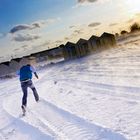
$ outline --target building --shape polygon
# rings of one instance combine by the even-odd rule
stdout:
[[[34,57],[34,58],[37,64],[39,62],[47,61],[48,57],[48,50],[45,50],[43,51],[31,54],[30,56],[33,57]]]
[[[90,49],[91,53],[93,50],[93,52],[98,50],[100,48],[100,44],[99,37],[94,35],[93,35],[89,38],[88,43],[88,45]]]
[[[0,77],[5,76],[11,73],[11,71],[9,67],[9,63],[11,62],[8,61],[6,62],[4,62],[0,64]]]
[[[67,60],[77,58],[78,55],[76,49],[76,44],[75,44],[71,42],[67,42],[65,46],[63,48],[64,59]]]
[[[20,60],[21,62],[22,58],[15,58],[17,59],[12,59],[9,64],[9,68],[11,71],[11,73],[16,72],[20,67]]]
[[[48,60],[52,61],[57,60],[62,58],[66,60],[68,60],[85,56],[92,52],[100,51],[102,50],[116,45],[116,42],[115,35],[108,33],[104,32],[100,37],[94,35],[90,37],[88,41],[84,39],[79,39],[76,44],[71,42],[67,42],[64,46],[63,44],[58,47],[31,54],[30,56],[26,56],[22,58],[18,58],[12,59],[9,63],[9,61],[1,63],[0,66],[0,76],[2,76],[10,74],[17,71],[20,67],[29,63],[34,65],[37,63],[45,61],[45,63],[49,61]]]
[[[115,35],[108,33],[104,32],[101,36],[99,40],[100,40],[100,43],[101,47],[105,48],[109,48],[109,47],[117,45],[116,44],[116,42]]]
[[[79,39],[76,44],[76,50],[79,58],[80,57],[87,55],[90,51],[90,48],[89,48],[87,40],[83,39]]]
[[[63,49],[64,45],[60,45],[59,47],[53,48],[48,50],[48,57],[51,59],[64,57],[63,53]]]

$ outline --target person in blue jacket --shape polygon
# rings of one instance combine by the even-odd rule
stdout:
[[[35,76],[38,80],[38,76],[34,68],[29,64],[22,66],[18,72],[16,73],[19,75],[21,86],[23,93],[22,101],[22,105],[21,107],[24,113],[25,113],[27,104],[27,98],[28,90],[27,92],[28,87],[32,89],[33,93],[34,96],[36,101],[38,102],[39,100],[39,96],[35,87],[32,81],[32,74],[33,72]]]

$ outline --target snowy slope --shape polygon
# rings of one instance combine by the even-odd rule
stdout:
[[[125,42],[120,43],[118,47],[96,54],[76,60],[61,63],[47,67],[39,71],[40,78],[39,80],[33,79],[39,93],[41,99],[39,103],[35,103],[31,90],[29,90],[28,103],[27,115],[24,117],[21,116],[21,109],[20,107],[22,94],[18,78],[12,78],[14,79],[0,81],[0,134],[0,140],[53,140],[127,140],[140,140],[140,64],[140,41],[135,40],[133,43]]]

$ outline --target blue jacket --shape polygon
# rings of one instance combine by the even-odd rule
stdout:
[[[36,72],[35,71],[33,67],[29,65],[24,65],[26,66],[22,66],[18,72],[17,74],[20,76],[20,81],[23,81],[28,79],[32,79],[32,72]]]

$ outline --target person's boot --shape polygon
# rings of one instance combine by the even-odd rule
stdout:
[[[26,107],[27,106],[23,105],[20,107],[22,108],[23,116],[25,116],[26,111]]]

